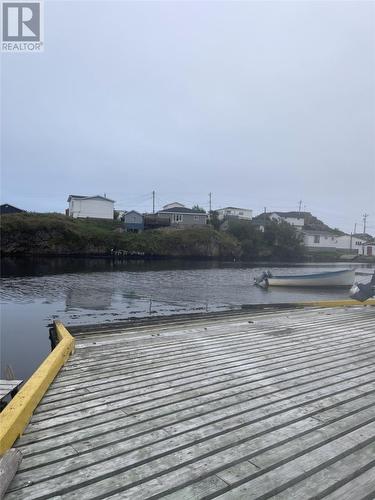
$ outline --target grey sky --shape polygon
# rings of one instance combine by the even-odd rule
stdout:
[[[151,190],[156,189],[158,206],[174,200],[208,207],[208,192],[213,192],[213,208],[230,205],[252,208],[257,214],[265,206],[270,210],[296,210],[300,199],[308,210],[332,225],[350,231],[364,212],[369,213],[368,231],[375,232],[375,3],[355,1],[265,2],[167,2],[47,1],[45,7],[45,51],[41,54],[2,54],[2,200],[28,210],[43,211],[64,211],[68,194],[106,194],[117,201],[116,208],[151,210]]]

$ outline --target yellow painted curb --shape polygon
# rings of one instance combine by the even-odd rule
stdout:
[[[368,299],[364,302],[360,302],[356,300],[347,299],[345,300],[337,300],[317,301],[313,301],[299,302],[295,304],[302,306],[327,307],[332,307],[361,306],[375,306],[375,299]]]
[[[72,352],[74,352],[75,340],[60,321],[54,321],[57,337],[59,341],[57,345],[17,394],[0,414],[0,455],[4,454],[13,444],[22,433],[30,420],[35,409],[50,385]]]

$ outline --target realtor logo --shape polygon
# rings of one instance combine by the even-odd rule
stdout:
[[[43,46],[42,31],[42,3],[33,1],[23,0],[24,1],[2,2],[2,51],[7,52],[40,52]]]

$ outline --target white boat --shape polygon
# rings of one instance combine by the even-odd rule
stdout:
[[[353,284],[355,277],[355,269],[345,269],[341,270],[324,272],[314,274],[294,275],[283,275],[275,276],[268,272],[264,273],[261,277],[255,280],[255,284],[265,288],[269,286],[301,287],[343,287],[350,286]]]

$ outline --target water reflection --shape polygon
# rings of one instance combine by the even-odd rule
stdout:
[[[108,286],[98,289],[93,288],[89,290],[85,287],[80,286],[76,288],[68,288],[66,295],[66,311],[73,309],[104,310],[110,308],[112,303],[112,297],[114,293],[114,288]]]

